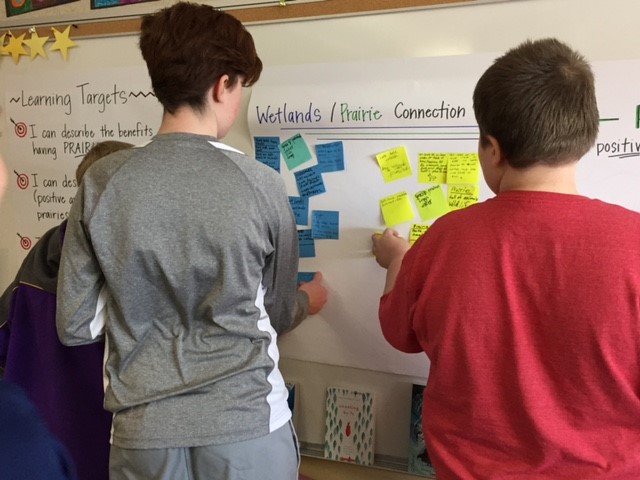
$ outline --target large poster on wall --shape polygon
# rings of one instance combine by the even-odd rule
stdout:
[[[15,212],[15,222],[3,226],[0,242],[9,248],[13,256],[21,260],[44,232],[66,219],[77,189],[75,174],[76,167],[94,143],[105,140],[119,140],[135,144],[145,143],[155,134],[161,119],[162,109],[152,92],[146,69],[132,67],[104,71],[78,72],[48,75],[46,83],[38,76],[21,76],[14,79],[8,78],[5,100],[5,131],[7,149],[4,153],[10,176],[10,183],[5,204]]]
[[[492,196],[483,179],[476,159],[478,131],[472,108],[472,92],[478,78],[493,60],[494,55],[469,55],[461,56],[286,66],[267,68],[253,91],[249,111],[249,124],[258,159],[277,169],[285,180],[298,223],[301,246],[301,276],[320,270],[330,291],[330,300],[320,315],[281,338],[282,356],[291,358],[423,377],[428,366],[423,354],[408,355],[393,350],[382,337],[377,318],[378,301],[383,288],[385,271],[378,267],[370,252],[372,234],[391,226],[411,240],[425,231],[440,215]],[[581,193],[640,211],[640,196],[636,193],[640,180],[640,93],[633,83],[640,70],[640,60],[595,63],[601,123],[598,143],[579,165],[579,188]]]

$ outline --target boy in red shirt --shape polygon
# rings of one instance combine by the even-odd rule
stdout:
[[[426,352],[431,364],[424,396],[423,424],[427,446],[439,479],[547,478],[558,479],[640,479],[640,336],[640,214],[577,194],[576,169],[578,160],[590,150],[596,140],[599,120],[592,69],[582,56],[554,38],[525,42],[496,60],[479,79],[473,95],[474,109],[480,132],[478,151],[484,178],[496,197],[441,217],[412,247],[391,228],[372,238],[376,261],[388,272],[379,311],[382,332],[393,347],[406,352]]]

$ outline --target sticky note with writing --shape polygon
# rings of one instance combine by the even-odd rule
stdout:
[[[418,192],[413,195],[422,221],[426,221],[440,216],[449,212],[449,206],[443,190],[441,186],[439,185]]]
[[[298,230],[299,250],[299,256],[303,258],[316,257],[315,248],[315,242],[312,237],[310,228],[303,230]]]
[[[315,239],[339,239],[339,211],[314,210],[312,213],[312,237]]]
[[[418,158],[418,183],[437,183],[439,184],[446,183],[447,173],[447,167],[449,158],[449,154],[443,153],[419,153]]]
[[[424,224],[412,224],[410,229],[409,236],[409,242],[411,245],[421,237],[428,229],[430,225]]]
[[[320,194],[326,192],[324,182],[321,174],[316,167],[311,167],[294,173],[295,178],[300,196],[308,197]]]
[[[448,204],[452,210],[464,208],[479,201],[479,187],[476,185],[448,185]]]
[[[280,150],[289,170],[293,170],[295,168],[312,159],[311,153],[304,139],[301,134],[297,134],[292,137],[284,141],[280,145]]]
[[[385,224],[388,227],[392,227],[396,225],[410,221],[414,219],[414,214],[409,197],[407,192],[404,191],[384,198],[380,200],[380,205]]]
[[[478,157],[478,155],[474,153],[450,153],[447,168],[447,184],[478,184],[480,168]]]
[[[398,147],[376,155],[376,158],[381,169],[384,181],[386,183],[392,182],[412,175],[411,165],[406,151],[405,147]]]
[[[301,197],[289,196],[288,199],[292,209],[295,219],[297,225],[308,225],[309,211],[309,197]]]
[[[316,156],[318,163],[318,168],[322,173],[340,171],[344,170],[344,150],[342,141],[333,142],[324,144],[319,144],[315,146],[316,152]]]
[[[279,147],[280,143],[280,138],[276,136],[254,136],[255,158],[257,160],[272,168],[278,172],[280,172],[280,155],[281,155]]]

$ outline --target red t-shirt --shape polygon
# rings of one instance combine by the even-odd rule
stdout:
[[[394,347],[407,352],[426,351],[431,363],[424,399],[423,422],[427,445],[439,479],[640,479],[640,214],[578,195],[515,191],[441,217],[406,254],[394,290],[381,298],[379,314],[384,336]]]

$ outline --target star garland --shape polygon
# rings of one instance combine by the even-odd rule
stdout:
[[[46,59],[47,57],[44,47],[50,36],[39,37],[35,29],[30,30],[31,35],[29,39],[24,42],[30,50],[30,59],[32,60],[38,56],[40,56]]]
[[[64,60],[67,61],[68,49],[77,46],[75,42],[70,39],[70,27],[72,26],[67,26],[65,30],[61,33],[56,28],[52,28],[55,38],[55,43],[50,47],[50,51],[59,50]]]
[[[33,27],[29,29],[30,38],[25,39],[26,33],[17,36],[8,31],[0,35],[0,56],[11,56],[14,64],[18,64],[22,56],[29,56],[32,61],[38,57],[48,59],[47,53],[45,47],[51,36],[39,36],[36,29]],[[76,42],[70,39],[71,25],[68,25],[62,32],[51,26],[52,33],[55,39],[49,48],[49,52],[58,51],[62,57],[64,61],[68,61],[68,50],[77,46]]]

